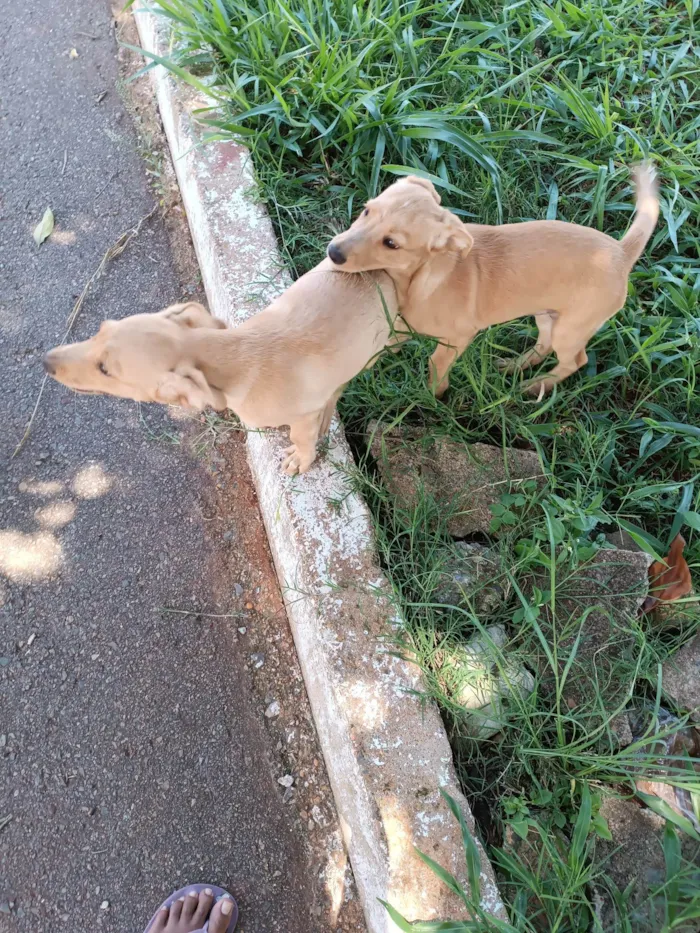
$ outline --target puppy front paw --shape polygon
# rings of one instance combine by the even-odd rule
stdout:
[[[514,359],[498,358],[496,361],[496,367],[499,372],[508,373],[514,372],[521,368],[522,368],[519,363],[519,357]]]
[[[287,475],[292,476],[306,472],[311,466],[315,459],[315,455],[310,456],[302,451],[294,444],[284,450],[286,456],[282,463],[281,468],[282,472]]]
[[[522,388],[523,392],[531,396],[535,396],[537,401],[541,401],[545,394],[552,390],[557,381],[556,379],[540,378],[536,378],[528,380],[523,383]]]

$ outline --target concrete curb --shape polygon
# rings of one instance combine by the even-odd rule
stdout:
[[[291,479],[282,475],[279,468],[287,438],[279,432],[248,433],[248,457],[353,871],[370,933],[388,933],[396,928],[379,899],[386,900],[410,920],[467,919],[464,906],[415,855],[414,845],[450,871],[468,888],[460,831],[437,789],[442,787],[458,801],[472,830],[474,819],[457,783],[448,740],[437,708],[416,695],[422,687],[419,669],[394,655],[382,645],[397,624],[397,614],[374,550],[371,518],[363,499],[350,491],[345,473],[354,463],[341,426],[334,418],[328,455],[303,476]],[[211,310],[217,316],[235,325],[289,284],[266,211],[254,198],[255,183],[247,149],[227,141],[203,145],[191,110],[208,105],[159,66],[151,72]],[[166,22],[139,8],[135,15],[144,49],[160,56],[168,54]],[[483,910],[505,917],[491,865],[482,850],[481,897]]]

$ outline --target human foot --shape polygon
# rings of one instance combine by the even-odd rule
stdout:
[[[145,933],[194,933],[203,929],[208,920],[208,933],[231,933],[235,927],[234,916],[238,916],[234,900],[225,892],[210,887],[194,886],[172,901],[167,902],[156,914]]]

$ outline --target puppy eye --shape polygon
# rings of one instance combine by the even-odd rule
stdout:
[[[100,372],[104,375],[108,377],[110,375],[105,366],[103,362],[99,362],[97,367]]]
[[[399,247],[394,240],[389,237],[385,237],[383,241],[383,245],[388,248],[394,250],[398,249]]]
[[[363,216],[368,216],[370,212],[369,209],[370,208],[365,208],[363,212]]]

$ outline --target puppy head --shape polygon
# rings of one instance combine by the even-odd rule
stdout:
[[[355,272],[383,269],[412,274],[436,252],[447,251],[457,254],[468,252],[474,243],[472,237],[456,216],[440,206],[440,196],[430,181],[414,176],[409,176],[393,184],[377,197],[367,203],[361,214],[347,231],[334,238],[328,248],[328,256],[342,271]]]
[[[199,304],[192,302],[172,306],[158,313],[134,315],[118,321],[109,320],[102,323],[97,334],[84,342],[56,347],[44,356],[44,368],[53,378],[78,392],[92,394],[106,394],[138,401],[176,404],[201,410],[208,405],[220,409],[227,406],[222,392],[209,386],[203,373],[195,364],[192,346],[194,331],[204,328],[217,329],[226,327]]]

